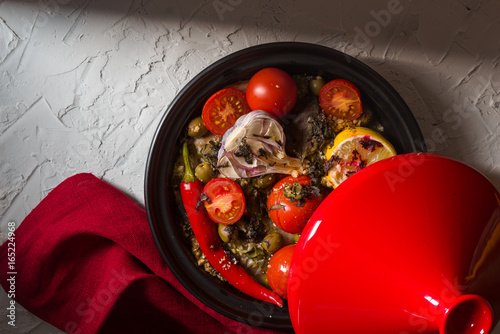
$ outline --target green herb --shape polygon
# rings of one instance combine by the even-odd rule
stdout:
[[[303,198],[302,195],[302,187],[299,182],[295,182],[292,184],[286,183],[283,187],[283,195],[288,198],[299,200]]]
[[[291,203],[297,203],[294,205],[299,207],[304,205],[305,201],[311,196],[321,196],[321,190],[316,185],[312,184],[302,185],[298,182],[294,182],[293,184],[286,183],[283,187],[283,195],[288,198]]]
[[[325,161],[323,169],[324,171],[324,173],[329,173],[327,172],[337,164],[341,162],[342,159],[339,156],[333,155],[326,161]]]
[[[211,140],[206,144],[205,144],[200,153],[200,157],[201,157],[205,160],[212,166],[214,170],[222,166],[217,166],[218,158],[218,153],[221,146],[221,142],[219,141],[215,141]]]
[[[254,158],[250,147],[243,138],[242,142],[235,151],[234,154],[237,157],[244,157],[246,163],[251,164],[253,163],[253,158]]]

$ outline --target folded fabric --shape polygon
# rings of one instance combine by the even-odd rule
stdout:
[[[90,174],[77,174],[61,183],[29,214],[15,232],[15,282],[16,286],[15,301],[40,318],[68,333],[280,333],[276,331],[249,326],[220,315],[197,300],[177,281],[164,262],[154,242],[148,223],[146,212],[118,190]],[[9,289],[8,248],[5,242],[0,248],[0,281],[6,291]]]

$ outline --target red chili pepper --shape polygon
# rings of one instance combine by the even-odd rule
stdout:
[[[206,210],[203,206],[196,207],[199,201],[204,187],[202,182],[196,179],[189,163],[189,154],[186,142],[184,143],[183,150],[183,155],[185,166],[185,172],[184,177],[180,185],[181,194],[185,210],[195,236],[203,253],[211,265],[215,269],[231,284],[244,293],[260,300],[272,303],[280,307],[283,307],[283,301],[277,294],[259,284],[240,265],[233,263],[224,250],[220,239],[218,235],[216,224],[208,217]]]

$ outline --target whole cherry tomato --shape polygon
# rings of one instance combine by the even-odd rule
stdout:
[[[343,79],[336,79],[329,82],[321,89],[319,97],[319,103],[324,114],[328,117],[334,116],[341,119],[354,120],[358,118],[362,113],[362,105],[358,88],[355,85],[348,81]]]
[[[296,177],[288,176],[282,179],[275,184],[267,200],[267,207],[269,216],[276,226],[285,231],[294,234],[301,233],[308,220],[324,198],[324,194],[316,187],[310,186],[311,178],[304,175]]]
[[[223,178],[217,178],[208,182],[203,189],[204,196],[201,198],[209,216],[213,221],[222,224],[229,225],[238,221],[244,213],[245,205],[245,199],[243,191],[237,183],[229,179]]]
[[[287,290],[290,266],[294,250],[295,250],[295,246],[293,243],[292,245],[288,245],[280,249],[275,253],[273,255],[269,261],[268,265],[267,274],[268,283],[273,291],[283,298],[287,299]]]
[[[205,104],[202,111],[202,116],[204,124],[209,131],[217,135],[222,135],[235,124],[236,120],[243,115],[251,111],[251,110],[246,101],[245,92],[234,88],[226,88],[217,92],[210,97]]]
[[[292,77],[283,70],[275,68],[264,68],[253,75],[248,84],[246,91],[246,97],[248,104],[252,110],[263,110],[268,112],[278,118],[282,117],[289,113],[295,105],[297,98],[297,87]]]

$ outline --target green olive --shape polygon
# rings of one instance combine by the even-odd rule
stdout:
[[[320,92],[323,87],[325,84],[325,82],[323,78],[319,76],[316,77],[310,80],[310,89],[313,95],[318,96],[320,95]]]
[[[218,233],[222,241],[226,243],[230,241],[231,240],[236,238],[238,234],[238,230],[235,225],[230,225],[218,224]]]
[[[188,126],[188,136],[196,138],[201,137],[207,133],[207,129],[205,125],[201,116],[195,118],[191,120]]]
[[[262,246],[266,251],[270,253],[274,253],[281,248],[283,242],[283,238],[280,234],[276,232],[272,232],[265,236],[262,242]]]
[[[206,183],[210,181],[213,177],[213,170],[210,164],[206,162],[201,162],[195,169],[195,174],[198,179],[204,183]]]
[[[254,186],[257,188],[264,189],[272,186],[275,184],[276,178],[275,174],[269,174],[261,176],[260,176],[254,179]]]

